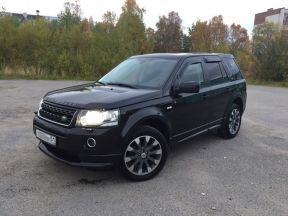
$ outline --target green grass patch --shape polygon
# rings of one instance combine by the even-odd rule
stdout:
[[[288,81],[270,81],[260,80],[256,80],[248,79],[247,82],[248,84],[255,85],[269,86],[274,87],[283,87],[288,88]]]
[[[78,76],[74,77],[64,76],[58,77],[60,76],[44,75],[40,75],[42,76],[36,75],[30,75],[24,74],[26,75],[20,74],[4,74],[0,73],[0,80],[65,80],[86,81],[95,81],[99,79],[96,77],[88,77]]]
[[[69,76],[65,76],[45,75],[38,75],[31,73],[30,74],[16,73],[5,74],[0,72],[0,80],[16,80],[20,79],[25,80],[63,80],[88,81],[95,81],[99,79],[99,77],[85,76],[75,76],[73,77]],[[247,83],[253,85],[269,86],[276,87],[284,87],[288,88],[288,81],[267,81],[263,80],[247,79]]]

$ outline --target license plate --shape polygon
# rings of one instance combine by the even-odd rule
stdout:
[[[50,144],[54,146],[56,146],[56,137],[46,133],[37,129],[36,130],[36,137],[40,139],[40,140]]]

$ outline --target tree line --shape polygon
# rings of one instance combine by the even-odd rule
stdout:
[[[247,78],[264,80],[283,81],[288,80],[288,36],[287,31],[283,31],[271,23],[265,23],[256,27],[253,31],[253,36],[250,40],[246,29],[237,24],[229,25],[225,24],[221,15],[213,17],[209,20],[194,22],[187,32],[183,32],[182,20],[177,12],[173,11],[166,15],[160,16],[155,29],[145,26],[143,20],[145,9],[140,7],[135,0],[125,0],[121,15],[117,18],[113,11],[109,11],[104,14],[101,22],[94,22],[92,18],[86,19],[81,19],[81,8],[79,0],[72,2],[66,2],[63,9],[58,15],[58,20],[48,21],[40,17],[34,21],[19,22],[2,10],[0,14],[0,76],[9,75],[39,78],[55,78],[62,79],[67,78],[90,79],[94,80],[106,73],[116,65],[128,57],[134,55],[156,52],[214,52],[233,53]]]

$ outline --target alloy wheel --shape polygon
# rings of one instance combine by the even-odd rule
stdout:
[[[241,114],[239,110],[239,109],[234,108],[236,109],[233,109],[230,115],[229,120],[229,132],[233,135],[237,133],[240,127],[241,118]]]
[[[140,176],[146,175],[149,174],[155,170],[158,166],[161,160],[162,156],[162,150],[161,145],[157,139],[151,136],[145,135],[146,136],[141,136],[136,138],[130,142],[130,143],[127,147],[124,156],[124,162],[127,169],[130,172],[135,175]]]

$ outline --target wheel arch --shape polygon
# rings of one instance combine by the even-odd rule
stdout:
[[[241,111],[241,114],[243,114],[244,110],[244,106],[243,101],[241,97],[237,97],[232,101],[231,106],[232,104],[236,104],[240,107]]]
[[[138,111],[132,115],[130,116],[121,133],[122,138],[126,137],[133,129],[140,125],[144,125],[152,127],[160,131],[166,139],[168,144],[170,139],[171,133],[171,124],[159,108],[154,107],[152,108],[146,108]]]

